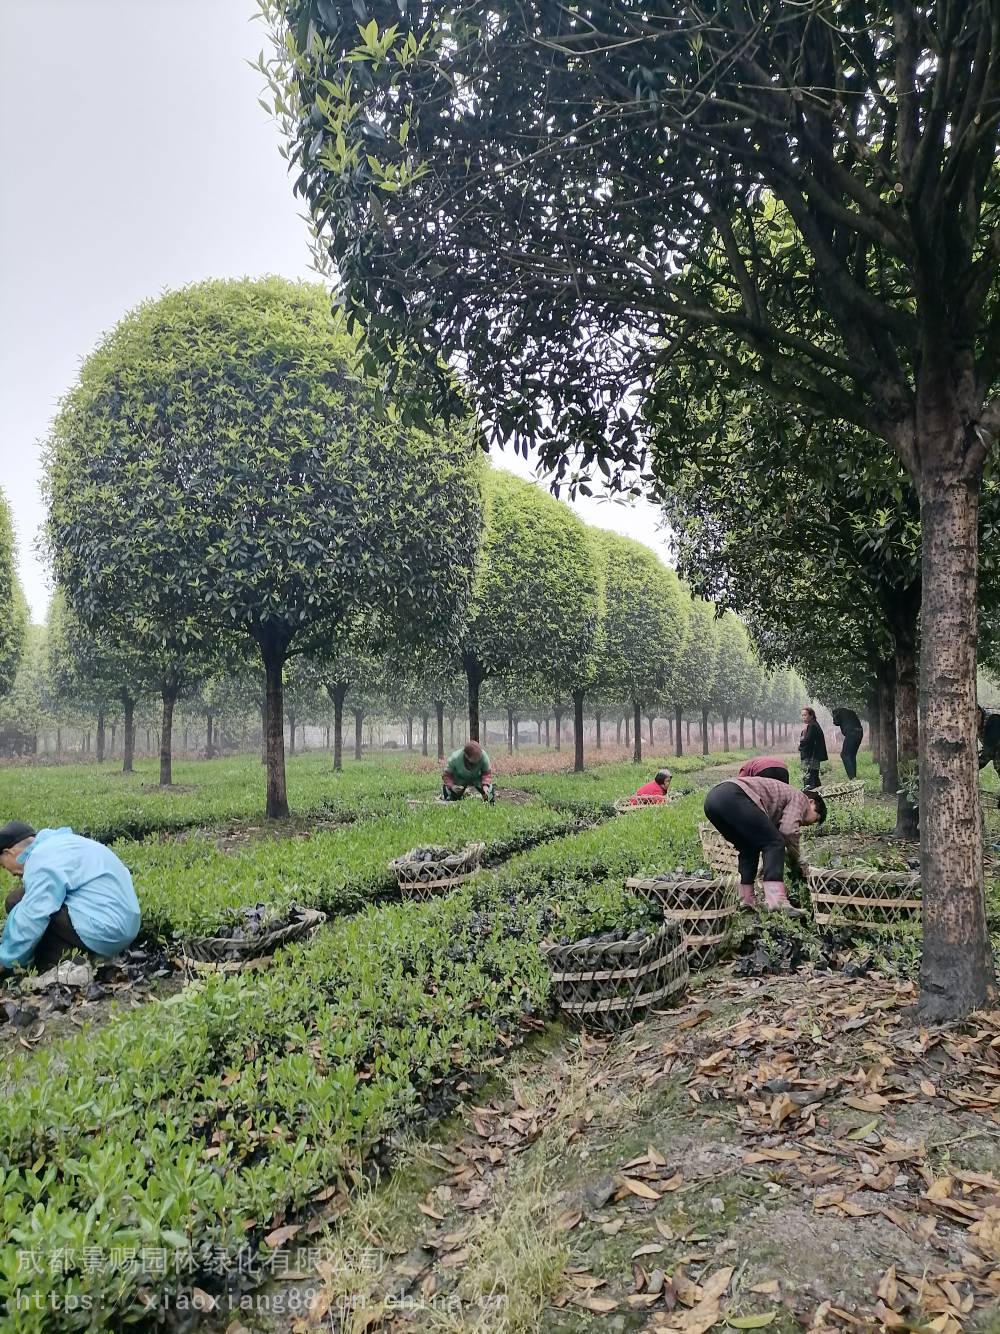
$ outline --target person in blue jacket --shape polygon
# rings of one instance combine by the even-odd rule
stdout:
[[[138,933],[142,917],[129,870],[110,849],[65,827],[38,831],[18,820],[0,827],[0,866],[22,881],[6,898],[7,917],[0,940],[0,973],[33,965],[41,972],[49,970],[66,954],[84,952],[103,957],[114,955],[130,945]]]

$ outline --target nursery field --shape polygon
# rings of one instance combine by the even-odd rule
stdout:
[[[650,912],[622,889],[631,871],[698,859],[696,824],[707,773],[699,756],[674,762],[676,788],[692,792],[667,807],[612,820],[613,800],[635,786],[635,768],[624,763],[586,774],[512,777],[504,788],[524,793],[519,800],[436,805],[436,782],[400,763],[349,766],[335,776],[319,757],[303,757],[290,766],[290,791],[302,818],[266,832],[257,817],[259,766],[245,760],[192,765],[177,775],[191,791],[147,792],[148,775],[96,774],[93,767],[3,772],[5,808],[40,825],[70,823],[110,840],[132,869],[144,914],[143,941],[173,949],[250,903],[319,905],[330,919],[312,941],[280,950],[266,971],[198,977],[166,1001],[154,1001],[69,1039],[25,1045],[5,1069],[0,1114],[0,1167],[4,1174],[0,1244],[0,1295],[9,1327],[27,1330],[105,1328],[109,1318],[145,1319],[184,1306],[196,1289],[219,1297],[285,1237],[280,1228],[323,1224],[383,1156],[392,1131],[450,1107],[467,1083],[537,1025],[547,1006],[547,974],[537,947],[545,936],[640,920]],[[486,867],[447,899],[395,903],[388,860],[415,845],[463,846],[472,840],[486,843]]]
[[[249,905],[320,907],[329,916],[311,940],[281,948],[263,968],[232,974],[185,971],[174,994],[93,1024],[77,1037],[19,1043],[3,1074],[0,1104],[0,1304],[5,1328],[22,1331],[95,1330],[120,1325],[187,1327],[192,1318],[222,1330],[282,1267],[320,1266],[341,1231],[349,1235],[375,1180],[393,1171],[399,1137],[429,1130],[456,1108],[474,1106],[484,1078],[503,1073],[513,1048],[545,1036],[552,1016],[549,975],[539,946],[607,929],[651,925],[657,913],[623,884],[627,878],[701,866],[697,829],[705,790],[738,756],[672,761],[678,800],[616,818],[612,803],[637,781],[631,764],[608,765],[588,773],[511,776],[495,806],[435,804],[436,783],[402,763],[349,765],[337,776],[313,756],[290,766],[292,800],[315,813],[278,828],[263,829],[254,809],[259,768],[241,760],[190,766],[191,790],[169,798],[142,790],[142,774],[117,791],[108,777],[85,787],[80,770],[3,774],[8,811],[55,824],[75,818],[110,837],[134,875],[144,914],[144,943],[177,962],[191,938],[213,933]],[[416,845],[455,848],[485,842],[484,867],[445,898],[401,902],[387,862]],[[890,807],[878,803],[834,817],[809,854],[818,864],[852,854],[889,858]],[[913,934],[902,932],[874,963],[904,977],[916,959]],[[830,948],[801,926],[792,931],[799,958],[817,958]],[[547,1323],[492,1323],[433,1328],[544,1329]],[[788,955],[787,938],[775,945],[764,935],[764,957]],[[127,821],[145,837],[122,838]],[[291,1328],[288,1310],[273,1330]]]

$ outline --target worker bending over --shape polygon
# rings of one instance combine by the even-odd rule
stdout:
[[[69,827],[38,831],[23,822],[13,821],[0,828],[0,865],[22,882],[6,897],[7,916],[0,941],[0,973],[33,965],[42,973],[53,967],[66,954],[81,952],[103,957],[115,955],[132,943],[138,933],[142,916],[129,871],[112,851],[96,841],[75,834]]]
[[[738,777],[762,777],[773,778],[785,783],[790,782],[790,774],[787,764],[778,757],[760,756],[749,759],[742,764],[738,772]]]
[[[631,799],[630,805],[662,804],[666,799],[672,777],[670,771],[666,769],[659,769],[651,781],[641,786]]]
[[[754,883],[761,857],[763,861],[763,884],[766,908],[799,915],[788,900],[784,882],[785,851],[804,877],[808,871],[800,856],[799,835],[801,826],[824,822],[827,813],[824,801],[817,792],[799,790],[774,779],[757,777],[728,780],[715,785],[706,796],[704,810],[709,821],[737,851],[740,877],[739,895],[744,907],[752,909],[756,906]]]
[[[489,757],[478,741],[468,741],[464,747],[453,752],[448,761],[443,776],[443,798],[448,801],[461,800],[470,786],[478,791],[486,803],[494,801],[493,778]]]

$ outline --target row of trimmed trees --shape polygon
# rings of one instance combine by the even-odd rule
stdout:
[[[100,726],[111,707],[121,712],[126,769],[131,765],[137,705],[151,694],[161,698],[161,783],[170,783],[174,709],[205,682],[245,681],[261,693],[269,816],[288,814],[284,766],[285,684],[323,694],[332,703],[335,764],[342,762],[344,705],[376,680],[433,706],[439,728],[458,673],[464,678],[469,736],[478,737],[484,694],[512,718],[533,702],[558,715],[573,711],[577,767],[583,767],[583,711],[624,707],[631,717],[636,761],[642,754],[642,718],[663,711],[677,719],[720,715],[727,740],[731,720],[768,715],[765,679],[741,622],[692,597],[673,572],[642,544],[586,525],[545,489],[487,467],[469,425],[418,431],[382,410],[354,340],[317,285],[270,280],[204,282],[141,306],[124,318],[85,362],[54,423],[47,451],[48,542],[57,581],[47,640],[48,676],[55,697],[90,702]]]

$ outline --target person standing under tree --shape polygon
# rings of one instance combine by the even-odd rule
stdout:
[[[821,765],[829,759],[823,730],[819,724],[813,707],[806,706],[801,709],[801,717],[804,725],[799,742],[799,753],[803,771],[803,788],[807,790],[819,788]]]
[[[857,754],[863,740],[863,726],[857,713],[851,709],[840,707],[832,711],[832,722],[843,734],[843,743],[841,755],[847,778],[853,781],[857,776]]]
[[[445,801],[457,801],[463,798],[468,788],[472,787],[478,791],[485,802],[494,802],[493,779],[489,757],[478,741],[468,741],[464,747],[453,752],[448,761],[442,777],[443,787],[442,795]]]

